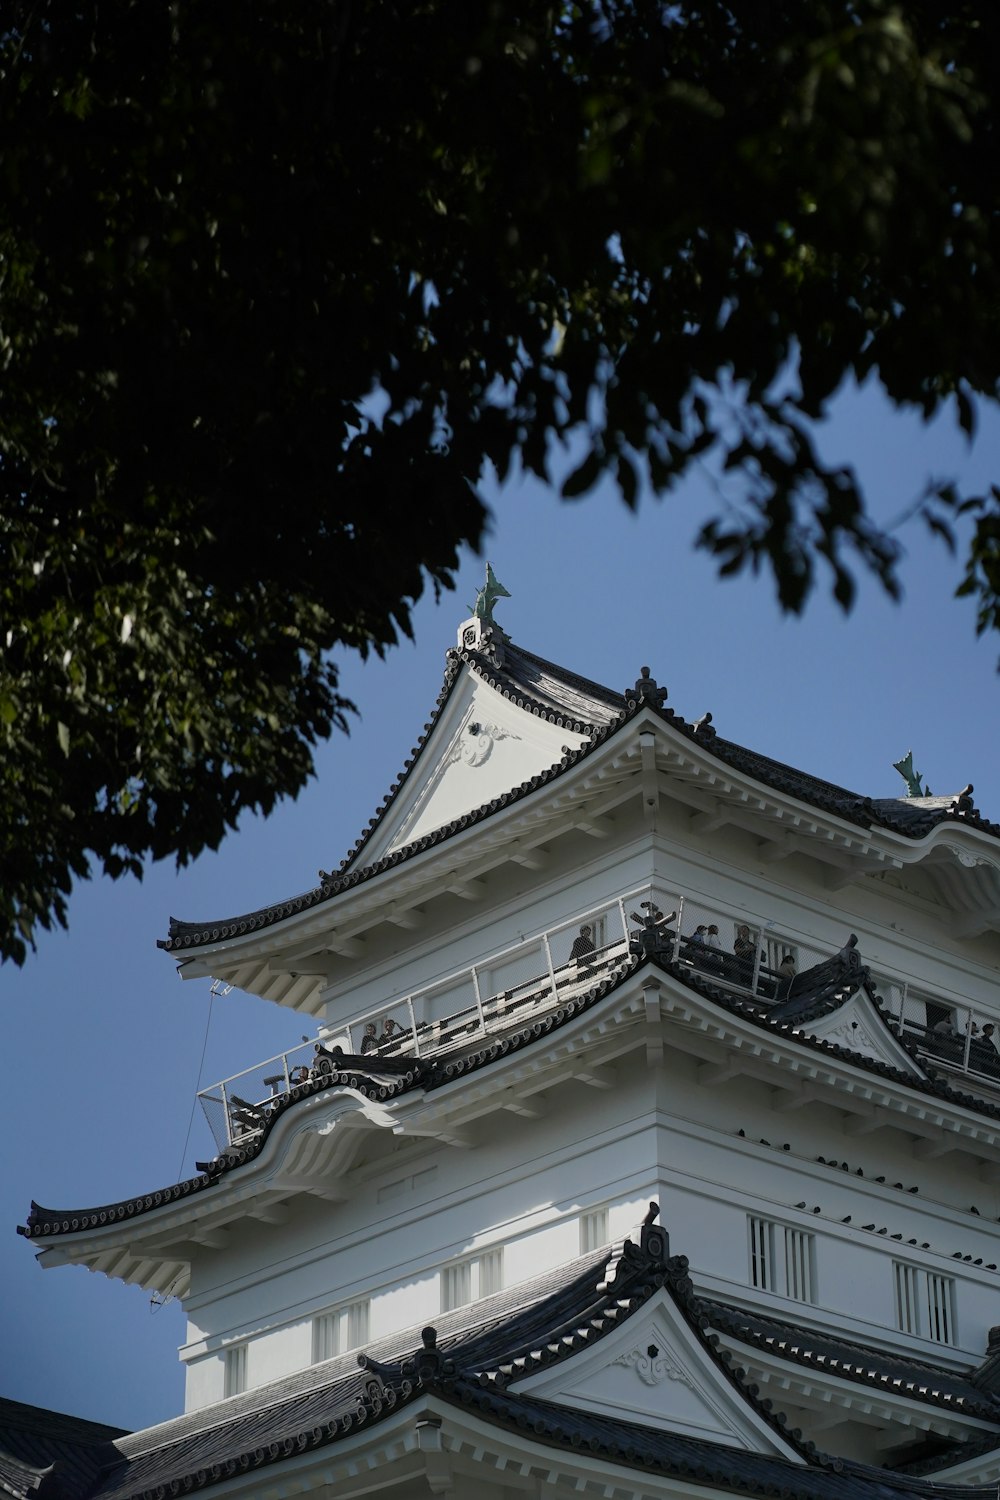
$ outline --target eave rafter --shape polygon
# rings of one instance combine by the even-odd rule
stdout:
[[[915,1139],[914,1154],[934,1157],[959,1149],[980,1159],[1000,1149],[1000,1123],[912,1089],[902,1082],[873,1076],[834,1052],[796,1046],[793,1039],[777,1036],[708,1005],[700,1006],[690,992],[663,986],[663,1011],[682,1026],[673,1043],[702,1060],[697,1079],[708,1083],[744,1074],[779,1090],[778,1108],[802,1108],[813,1102],[831,1103],[859,1122],[844,1121],[848,1133],[865,1133],[882,1128],[898,1128]]]
[[[748,1372],[750,1378],[779,1406],[790,1397],[810,1413],[830,1414],[829,1425],[846,1422],[896,1429],[896,1434],[888,1437],[887,1448],[911,1441],[913,1433],[933,1433],[953,1439],[966,1439],[996,1430],[993,1425],[980,1419],[916,1400],[903,1394],[896,1396],[864,1383],[850,1381],[834,1373],[790,1364],[778,1355],[770,1356],[757,1349],[751,1350],[737,1339],[725,1334],[721,1340]],[[902,1429],[911,1436],[900,1438],[898,1429]]]
[[[638,793],[638,762],[626,755],[617,762],[605,754],[597,765],[570,769],[557,795],[520,803],[446,841],[447,860],[436,846],[414,855],[411,861],[379,874],[335,898],[337,921],[331,928],[331,902],[242,938],[226,940],[185,958],[182,971],[185,978],[214,977],[278,1002],[292,991],[281,983],[287,977],[299,982],[296,1007],[317,1015],[321,986],[331,983],[341,962],[365,957],[367,937],[380,924],[386,921],[406,931],[418,929],[425,921],[427,904],[445,895],[473,905],[488,899],[490,876],[509,863],[537,872],[549,864],[551,840],[575,831],[601,843],[615,834],[615,810]]]

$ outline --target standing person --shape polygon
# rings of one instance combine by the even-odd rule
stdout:
[[[570,951],[569,962],[576,962],[578,968],[585,968],[589,967],[585,960],[596,951],[592,936],[592,927],[588,924],[582,924],[579,930],[579,934],[574,941]]]
[[[736,982],[749,988],[752,983],[756,945],[750,934],[749,926],[743,924],[738,927],[733,950],[734,961],[733,972]]]
[[[716,972],[721,974],[724,970],[724,963],[719,936],[718,925],[713,923],[707,926],[703,940],[703,945],[706,951],[705,957],[708,965]]]
[[[776,998],[783,999],[790,993],[792,982],[796,973],[796,967],[792,953],[785,953],[778,967],[777,973],[779,977]]]
[[[366,1024],[364,1035],[361,1042],[360,1053],[362,1055],[377,1048],[378,1044],[378,1038],[376,1032],[376,1024],[374,1022]]]
[[[385,1020],[382,1033],[378,1040],[378,1045],[382,1046],[389,1042],[396,1042],[400,1029],[397,1023],[393,1017],[389,1017]]]

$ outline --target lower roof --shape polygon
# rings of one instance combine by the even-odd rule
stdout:
[[[269,1469],[295,1457],[371,1435],[373,1443],[401,1409],[419,1402],[506,1430],[524,1443],[589,1455],[610,1465],[744,1494],[826,1500],[954,1500],[961,1496],[994,1500],[995,1488],[953,1488],[832,1458],[794,1434],[710,1334],[719,1311],[694,1296],[684,1256],[670,1256],[667,1235],[656,1225],[654,1204],[637,1240],[583,1257],[569,1266],[442,1317],[437,1329],[411,1330],[375,1345],[359,1357],[344,1356],[258,1391],[117,1442],[115,1459],[80,1500],[163,1500]],[[661,1290],[670,1298],[718,1377],[775,1435],[774,1452],[750,1451],[594,1412],[581,1403],[570,1408],[517,1389],[525,1379],[596,1344],[638,1312]]]

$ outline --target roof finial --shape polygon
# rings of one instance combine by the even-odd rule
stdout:
[[[921,773],[914,770],[912,750],[908,750],[905,756],[898,762],[894,762],[893,766],[905,781],[907,785],[907,796],[912,798],[930,796],[930,788],[921,786]]]
[[[486,578],[484,586],[477,591],[474,606],[469,606],[471,615],[486,624],[494,624],[493,609],[499,598],[512,596],[497,579],[489,562],[486,562]]]
[[[659,687],[655,679],[651,677],[649,666],[642,666],[640,676],[636,681],[634,688],[626,689],[624,696],[627,702],[631,704],[642,704],[648,702],[661,709],[668,695],[666,687]]]

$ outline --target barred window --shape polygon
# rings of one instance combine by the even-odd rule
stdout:
[[[319,1315],[313,1319],[313,1363],[320,1362],[357,1347],[366,1342],[370,1335],[370,1298],[357,1300]]]
[[[750,1282],[755,1287],[806,1302],[815,1302],[815,1238],[813,1234],[752,1214],[748,1219],[748,1237]]]
[[[457,1261],[443,1268],[441,1274],[441,1311],[446,1312],[499,1291],[503,1286],[503,1247],[498,1247],[479,1256]]]
[[[929,1271],[905,1262],[895,1261],[893,1265],[896,1325],[903,1332],[940,1343],[953,1343],[955,1336],[954,1299],[955,1293],[954,1278]]]
[[[226,1349],[224,1357],[224,1397],[228,1398],[244,1392],[247,1388],[248,1354],[248,1345],[244,1343]]]
[[[579,1221],[579,1254],[585,1254],[602,1247],[609,1242],[609,1215],[607,1207],[601,1207],[582,1214]]]

